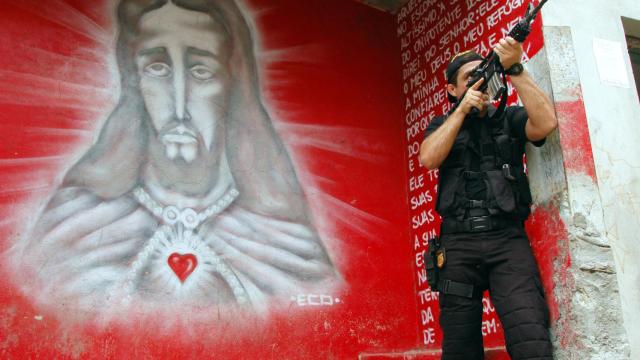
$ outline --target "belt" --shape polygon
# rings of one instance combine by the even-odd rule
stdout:
[[[468,232],[474,233],[502,229],[510,227],[518,227],[522,226],[522,222],[517,220],[508,219],[503,217],[493,216],[480,216],[478,217],[473,217],[462,220],[461,221],[453,218],[443,218],[441,226],[441,234]]]

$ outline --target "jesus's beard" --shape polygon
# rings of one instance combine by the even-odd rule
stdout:
[[[197,157],[198,153],[198,148],[197,143],[187,143],[167,142],[165,145],[165,153],[167,157],[171,160],[175,160],[177,157],[181,157],[185,162],[190,163]]]
[[[182,158],[185,162],[190,163],[198,157],[199,149],[199,145],[202,139],[192,130],[187,128],[182,124],[162,133],[160,137],[161,141],[165,148],[165,154],[169,160],[175,160],[178,158]]]
[[[193,196],[207,193],[219,178],[218,164],[221,154],[209,152],[201,142],[185,144],[165,144],[162,138],[153,138],[149,145],[148,171],[153,172],[152,179],[160,185],[168,189],[180,192],[186,195]],[[197,154],[192,161],[188,161],[193,153]],[[198,147],[194,152],[190,147]],[[175,155],[173,159],[169,158],[173,155]],[[168,152],[178,150],[174,153]]]

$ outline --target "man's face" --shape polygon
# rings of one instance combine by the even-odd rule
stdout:
[[[136,62],[140,80],[140,89],[156,135],[164,147],[166,156],[172,160],[182,159],[189,163],[213,149],[223,137],[224,121],[230,89],[229,58],[229,48],[226,34],[221,24],[214,22],[210,15],[180,8],[170,3],[144,15],[140,21],[140,39],[137,45]]]
[[[482,61],[478,60],[466,63],[459,68],[457,73],[456,80],[456,85],[450,84],[449,83],[447,87],[449,92],[450,93],[457,98],[461,97],[467,89],[467,82],[475,69],[480,65]]]

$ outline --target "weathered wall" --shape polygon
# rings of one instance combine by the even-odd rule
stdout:
[[[200,13],[197,24],[166,14],[147,19],[141,50],[129,42],[115,43],[114,2],[71,0],[66,1],[3,1],[0,5],[0,173],[0,248],[3,254],[0,299],[0,357],[59,358],[353,358],[362,352],[381,352],[415,348],[418,343],[411,247],[408,236],[403,144],[401,133],[400,63],[394,17],[357,3],[337,0],[244,1],[242,17],[215,17],[225,23],[225,30]],[[210,174],[195,166],[220,154],[235,154],[225,158],[231,170],[220,167],[211,186],[230,180],[239,187],[217,207],[209,207],[196,190]],[[174,204],[156,199],[167,213],[143,208],[133,189],[117,195],[107,191],[144,165],[172,176],[159,178],[142,171],[133,183]],[[169,204],[206,212],[194,231],[173,233],[158,226],[170,224]],[[91,171],[93,159],[109,159],[109,172]],[[171,192],[153,192],[152,184],[171,187]],[[75,170],[68,170],[82,157],[89,160]],[[225,35],[235,36],[231,48],[225,48]],[[175,192],[201,199],[202,203],[176,196]],[[229,52],[248,54],[223,61]],[[115,63],[115,48],[119,48],[123,61]],[[162,235],[160,247],[148,240]],[[234,2],[215,0],[231,9]],[[176,128],[165,131],[163,121]],[[187,178],[193,187],[181,188]],[[53,193],[57,199],[46,205]]]
[[[540,256],[539,263],[554,263],[553,285],[547,287],[553,296],[552,318],[556,356],[560,359],[591,359],[628,358],[628,341],[622,326],[622,316],[612,253],[604,234],[602,208],[595,176],[595,167],[588,132],[581,89],[569,29],[564,27],[544,27],[545,45],[544,51],[530,62],[528,68],[544,90],[553,98],[560,128],[550,136],[547,146],[540,149],[530,148],[527,154],[531,178],[532,191],[537,204],[544,206],[534,213],[534,225],[529,229],[535,229],[532,244]],[[539,240],[551,236],[556,237],[557,241],[545,244]],[[546,214],[537,220],[539,214]]]
[[[603,214],[602,235],[599,246],[610,245],[613,251],[625,325],[632,359],[640,358],[640,275],[640,267],[637,260],[640,256],[640,246],[637,235],[640,224],[640,153],[638,115],[640,108],[625,44],[624,33],[620,16],[640,19],[640,8],[636,1],[622,0],[603,2],[594,0],[582,1],[550,1],[542,13],[545,26],[566,26],[570,29],[579,79],[595,166],[595,172],[602,210],[592,209]],[[622,65],[610,58],[612,54],[595,54],[594,43],[599,39],[613,41],[619,45],[623,60]],[[619,72],[628,85],[614,84],[606,79],[602,80],[597,61]],[[589,328],[607,329],[607,323],[595,322],[583,324]],[[596,286],[609,286],[595,283]]]

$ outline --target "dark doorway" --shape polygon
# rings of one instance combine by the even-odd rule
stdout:
[[[622,17],[623,26],[625,33],[628,51],[630,58],[636,86],[638,94],[640,95],[640,21],[630,18]]]

